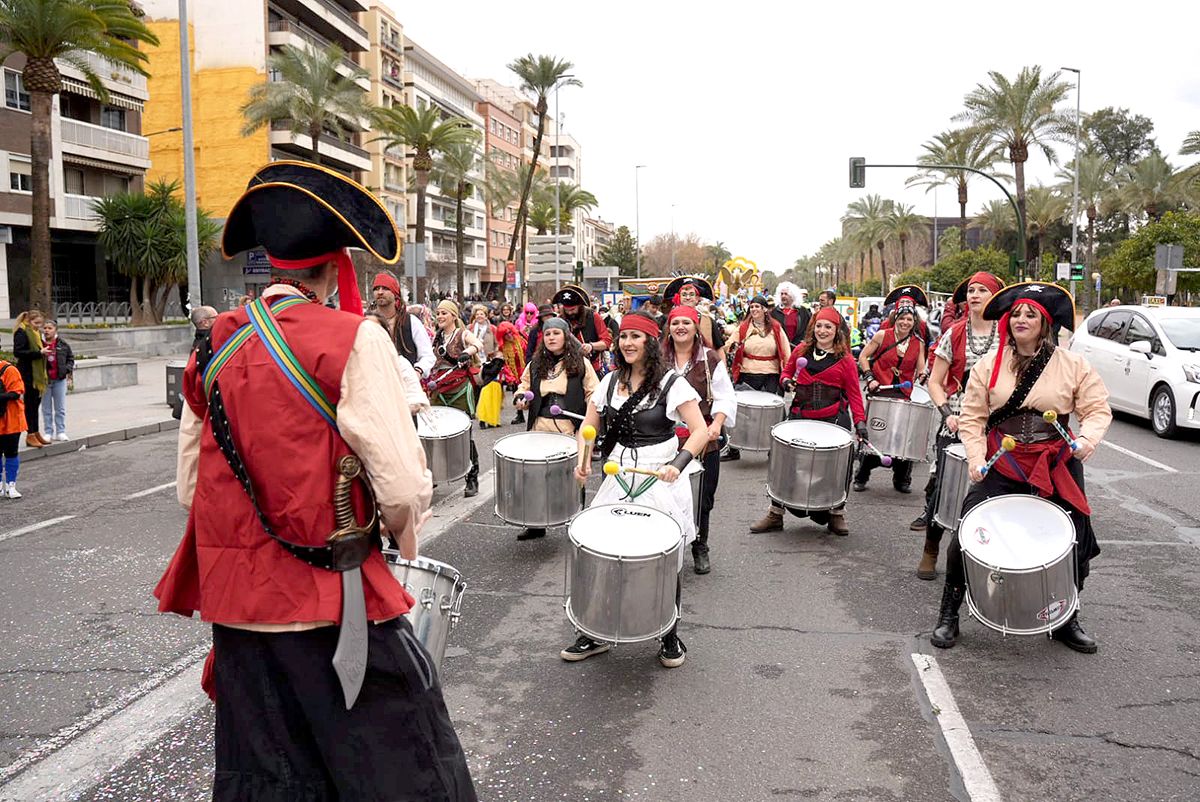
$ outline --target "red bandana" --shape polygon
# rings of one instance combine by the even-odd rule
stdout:
[[[619,331],[639,331],[644,333],[653,338],[658,338],[661,333],[656,323],[649,318],[643,315],[634,313],[626,315],[622,318]]]
[[[363,313],[361,297],[358,288],[353,264],[348,249],[343,248],[337,251],[309,258],[296,260],[285,260],[268,255],[269,262],[275,269],[286,270],[304,269],[317,266],[330,261],[335,261],[338,266],[338,288],[340,309],[361,316]]]

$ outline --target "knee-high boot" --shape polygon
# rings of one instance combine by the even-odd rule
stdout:
[[[947,583],[944,588],[939,615],[938,623],[933,632],[930,641],[933,646],[944,649],[955,647],[959,634],[959,612],[965,593],[965,587],[954,587]]]
[[[692,543],[692,550],[694,562],[694,572],[697,574],[707,574],[711,570],[709,557],[708,536],[708,529],[706,527],[698,531],[696,540]]]
[[[479,459],[477,448],[473,437],[470,442],[470,449],[471,467],[466,476],[466,484],[464,492],[464,497],[472,497],[478,494]]]

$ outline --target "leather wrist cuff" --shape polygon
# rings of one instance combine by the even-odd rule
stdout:
[[[693,459],[693,455],[688,450],[680,450],[670,464],[671,466],[675,467],[678,471],[682,472]]]
[[[952,416],[953,413],[951,409],[948,404],[942,404],[937,407],[937,409],[943,420],[947,419],[948,417]]]

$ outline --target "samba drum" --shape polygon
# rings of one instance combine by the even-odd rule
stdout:
[[[995,497],[982,502],[961,517],[959,535],[967,581],[967,601],[970,613],[986,626],[1004,634],[1033,635],[1051,632],[1068,621],[1079,606],[1076,582],[1075,531],[1069,515],[1055,504],[1036,496],[1020,494]]]
[[[427,466],[431,471],[435,483],[455,480],[464,477],[470,470],[471,419],[466,413],[450,407],[434,406],[418,415],[417,434],[426,453]]]
[[[461,605],[466,586],[457,570],[448,564],[423,557],[410,561],[403,559],[397,551],[384,549],[383,554],[392,572],[417,602],[406,615],[417,638],[430,654],[440,672],[450,633],[455,627],[461,615]]]
[[[769,392],[750,390],[734,391],[737,405],[736,425],[728,427],[729,440],[730,446],[747,451],[769,451],[771,444],[771,428],[786,418],[786,406],[782,397]]]
[[[938,484],[938,497],[933,516],[934,521],[950,532],[958,528],[963,503],[970,486],[969,468],[964,445],[957,443],[948,446],[941,455],[937,470]]]
[[[615,643],[635,642],[655,639],[668,632],[677,621],[676,591],[682,556],[683,536],[679,525],[666,513],[650,507],[632,504],[609,504],[589,507],[572,520],[568,530],[571,546],[567,556],[564,606],[568,619],[577,630],[593,640]]]
[[[866,412],[870,443],[881,453],[897,459],[926,462],[939,417],[929,398],[928,393],[916,386],[912,390],[912,399],[884,396],[871,396],[867,402]]]
[[[767,491],[772,500],[791,510],[829,510],[839,507],[847,500],[854,460],[855,444],[853,435],[845,429],[832,423],[804,420],[789,420],[776,425],[771,429],[772,442],[768,460]]]
[[[573,474],[578,450],[577,440],[571,436],[546,432],[524,432],[501,437],[494,445],[495,479],[495,514],[509,524],[531,527],[549,527],[564,524],[579,510],[579,490]]]

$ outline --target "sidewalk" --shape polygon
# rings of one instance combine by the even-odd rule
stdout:
[[[23,461],[77,451],[84,447],[91,447],[178,428],[178,422],[172,418],[170,407],[166,404],[166,383],[165,366],[169,358],[149,358],[138,361],[138,384],[134,386],[67,395],[66,401],[68,442],[58,443],[39,449],[25,447],[22,436],[21,456]]]

